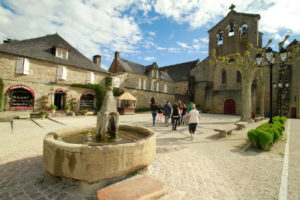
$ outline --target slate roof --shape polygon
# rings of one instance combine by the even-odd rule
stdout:
[[[125,71],[127,72],[131,72],[143,75],[147,75],[148,72],[153,65],[153,64],[146,66],[136,63],[120,58],[119,57],[119,62],[122,66]],[[172,78],[169,75],[169,74],[162,71],[160,71],[160,76],[162,80],[164,80],[168,81],[173,82]]]
[[[199,61],[198,58],[197,60],[183,63],[167,66],[166,66],[159,68],[160,71],[164,71],[167,70],[167,72],[170,76],[172,80],[176,82],[181,81],[187,81],[191,70],[196,66]]]
[[[56,63],[64,65],[69,65],[87,70],[103,72],[109,74],[106,70],[102,69],[82,54],[61,37],[60,35],[56,34],[51,34],[53,35],[48,35],[36,38],[18,41],[14,40],[9,43],[0,44],[0,52],[12,54],[19,56],[38,59]],[[62,47],[68,50],[68,59],[64,59],[56,57],[54,53],[54,47]]]

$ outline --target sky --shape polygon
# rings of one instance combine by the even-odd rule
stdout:
[[[0,43],[7,38],[21,40],[57,33],[91,60],[94,55],[102,55],[102,68],[108,69],[113,60],[115,51],[119,51],[121,58],[144,65],[149,65],[156,61],[159,67],[191,61],[198,59],[203,60],[208,56],[208,35],[207,31],[228,14],[231,3],[235,5],[235,11],[249,13],[260,14],[259,31],[264,33],[263,38],[264,45],[271,37],[273,40],[272,47],[276,49],[278,42],[282,40],[287,33],[291,35],[287,43],[295,39],[300,40],[300,27],[298,21],[300,17],[300,0],[181,0],[37,0],[0,0]]]

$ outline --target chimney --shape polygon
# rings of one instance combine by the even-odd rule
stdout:
[[[115,59],[118,59],[120,56],[120,52],[116,51],[115,54]]]
[[[97,55],[93,56],[93,63],[94,63],[100,67],[101,67],[101,56],[100,55]]]

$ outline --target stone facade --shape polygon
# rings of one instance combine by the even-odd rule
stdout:
[[[60,101],[64,101],[62,105],[71,104],[74,110],[80,109],[80,102],[83,94],[93,94],[93,91],[83,88],[73,87],[72,84],[86,84],[88,81],[88,73],[93,73],[94,83],[104,83],[104,77],[110,74],[100,71],[100,65],[98,70],[90,70],[76,66],[47,61],[42,58],[40,59],[20,55],[16,55],[12,53],[0,52],[0,73],[4,83],[4,92],[5,96],[4,101],[4,109],[7,110],[38,110],[42,108],[45,108],[52,104],[55,104],[55,98],[56,92],[63,92],[64,96]],[[24,88],[32,93],[33,98],[32,106],[28,107],[14,106],[11,105],[12,100],[10,94],[13,89],[17,89],[19,88]],[[25,58],[28,63],[29,70],[27,74],[21,73],[17,73],[17,63],[19,58]],[[64,66],[66,70],[66,80],[62,80],[58,78],[58,69],[60,66]],[[62,107],[59,109],[63,109],[63,105]]]

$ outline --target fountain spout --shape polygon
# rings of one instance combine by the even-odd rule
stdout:
[[[113,87],[109,87],[107,91],[101,108],[97,115],[97,121],[96,136],[97,140],[103,139],[105,136],[109,136],[111,138],[115,138],[119,127],[119,114],[117,111],[117,107],[115,99],[113,95],[112,88]]]

